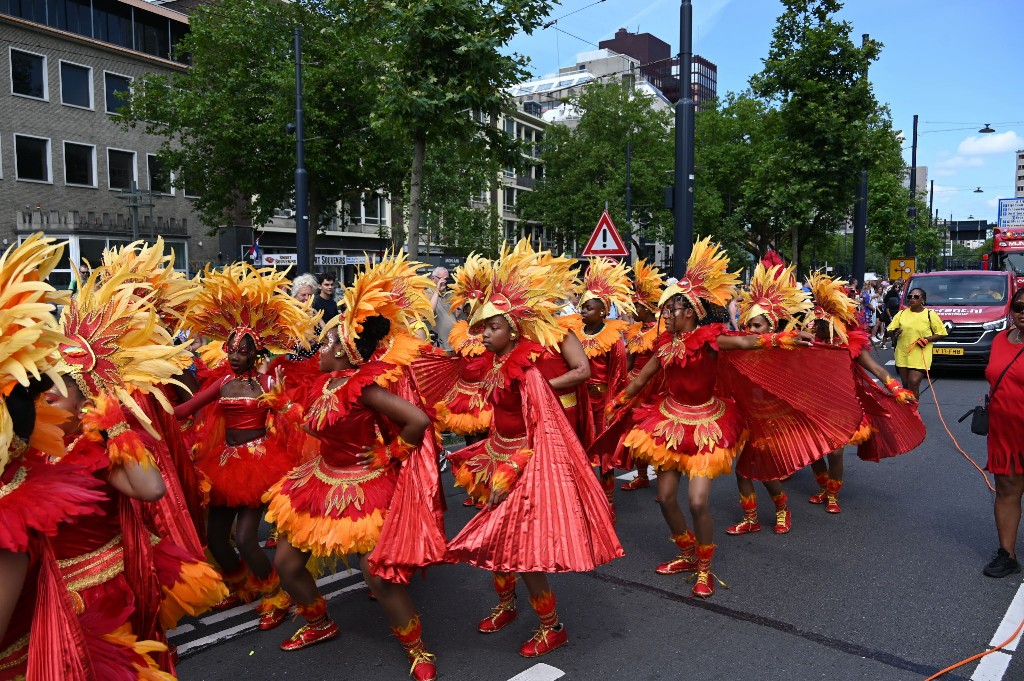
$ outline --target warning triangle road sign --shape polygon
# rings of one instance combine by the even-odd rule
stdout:
[[[604,210],[591,236],[581,254],[584,257],[628,257],[629,253],[607,210]]]

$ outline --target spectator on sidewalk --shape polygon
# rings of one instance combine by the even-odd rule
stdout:
[[[435,323],[432,331],[436,339],[435,344],[443,350],[448,351],[452,350],[447,339],[455,322],[455,318],[450,309],[449,293],[447,289],[447,285],[449,274],[447,269],[443,267],[436,267],[430,277],[437,287],[431,298],[431,304],[433,308],[435,319]]]
[[[334,297],[334,291],[336,279],[335,275],[331,273],[322,273],[319,278],[319,293],[315,296],[312,307],[316,311],[323,311],[322,323],[325,324],[338,315],[338,307]]]

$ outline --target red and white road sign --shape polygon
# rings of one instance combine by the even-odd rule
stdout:
[[[622,239],[607,210],[604,210],[591,236],[581,254],[584,257],[629,257],[629,252]]]

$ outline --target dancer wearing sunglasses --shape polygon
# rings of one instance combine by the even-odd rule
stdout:
[[[907,299],[908,308],[900,310],[887,328],[896,337],[895,360],[903,386],[912,391],[917,399],[920,393],[920,385],[932,363],[932,344],[947,334],[945,327],[937,314],[926,308],[927,296],[923,289],[915,287],[908,292]]]

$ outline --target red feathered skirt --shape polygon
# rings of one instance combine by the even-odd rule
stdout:
[[[200,455],[196,465],[210,482],[210,504],[214,506],[258,508],[262,505],[262,496],[292,468],[294,461],[287,448],[280,440],[269,436],[265,436],[238,446],[215,447]]]
[[[398,481],[398,470],[394,465],[373,471],[359,465],[331,466],[320,456],[288,472],[262,497],[268,505],[266,520],[276,525],[280,533],[295,547],[319,557],[369,553],[377,544]]]
[[[711,478],[732,472],[733,462],[746,440],[747,435],[733,400],[714,397],[702,404],[692,405],[681,403],[668,394],[661,394],[649,403],[634,409],[635,424],[623,443],[630,448],[635,459],[663,470],[677,470],[691,477],[704,477]]]
[[[153,556],[155,569],[162,591],[159,619],[161,628],[166,631],[174,628],[185,615],[196,617],[209,610],[228,595],[228,590],[218,572],[210,565],[189,555],[187,551],[175,545],[167,539],[163,539],[154,546]]]

